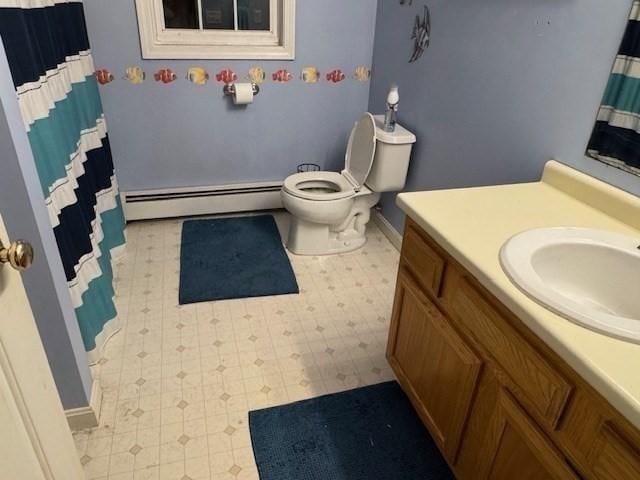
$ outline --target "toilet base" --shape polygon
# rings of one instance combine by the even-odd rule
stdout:
[[[289,238],[287,245],[287,249],[292,253],[298,255],[330,255],[348,252],[361,248],[366,242],[366,234],[358,232],[354,229],[338,232],[331,230],[332,226],[312,223],[296,218],[292,218],[290,227]]]
[[[287,250],[296,255],[334,255],[338,253],[350,252],[363,246],[367,241],[367,236],[354,230],[339,232],[335,232],[331,230],[331,226],[308,222],[292,217],[289,229],[289,240],[287,243]]]
[[[366,226],[369,222],[371,217],[371,208],[379,201],[380,193],[364,195],[356,199],[353,208],[350,213],[340,224],[332,225],[309,222],[292,215],[287,248],[291,253],[299,255],[333,255],[353,251],[362,247],[366,242]]]

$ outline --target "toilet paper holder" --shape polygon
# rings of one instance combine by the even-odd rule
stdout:
[[[229,96],[234,96],[235,94],[235,84],[231,83],[229,83],[224,85],[223,90],[224,95]],[[259,85],[255,83],[251,83],[254,96],[259,94],[260,90],[260,89]]]

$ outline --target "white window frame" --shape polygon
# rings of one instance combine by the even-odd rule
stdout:
[[[142,53],[143,59],[234,59],[293,60],[295,56],[295,0],[270,0],[270,31],[209,30],[167,29],[164,24],[164,13],[162,0],[136,0],[136,5]]]

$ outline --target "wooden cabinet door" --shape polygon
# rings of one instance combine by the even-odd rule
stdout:
[[[597,438],[598,446],[593,456],[592,465],[592,469],[597,479],[602,480],[640,479],[640,445],[634,445],[623,436],[612,423],[607,421],[601,427]]]
[[[481,367],[481,361],[449,324],[447,320],[421,290],[409,272],[403,269],[399,276],[387,356],[405,391],[449,463],[454,464],[464,426],[468,417]]]
[[[486,454],[481,456],[486,460],[484,472],[476,477],[491,480],[561,480],[568,479],[572,480],[578,478],[559,451],[545,436],[505,389],[501,387],[494,410],[492,426],[489,430],[487,440],[481,448],[486,448]]]

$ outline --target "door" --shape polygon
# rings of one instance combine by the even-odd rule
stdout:
[[[451,326],[444,316],[421,289],[408,271],[402,267],[399,276],[387,356],[405,391],[431,434],[450,464],[455,462],[464,426],[467,420],[482,365],[481,361]]]
[[[520,480],[577,480],[578,478],[561,454],[539,429],[517,403],[507,390],[500,388],[493,416],[493,426],[489,429],[487,438],[484,446],[487,450],[486,455],[482,455],[486,462],[485,473],[476,478],[491,480],[511,480],[516,478]]]
[[[34,320],[19,271],[11,267],[6,250],[0,254],[0,308],[0,476],[5,479],[41,480],[81,480],[84,475]],[[5,247],[9,247],[9,240],[0,214],[0,239]],[[15,261],[17,255],[11,255]]]

